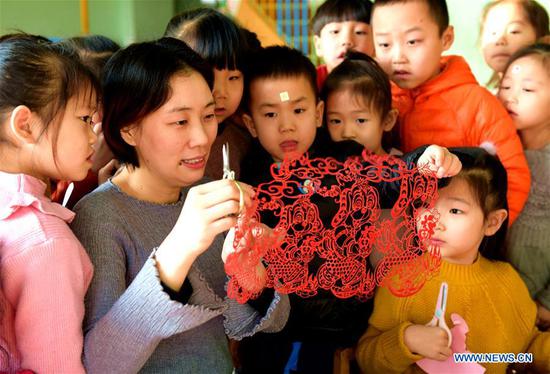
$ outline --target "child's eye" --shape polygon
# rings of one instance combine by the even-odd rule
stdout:
[[[92,126],[94,125],[93,119],[93,116],[91,115],[87,115],[83,116],[77,117],[82,121],[87,125]]]
[[[409,45],[415,45],[419,43],[421,41],[416,39],[415,40],[411,40],[407,42]]]
[[[524,92],[531,93],[535,92],[535,90],[526,88],[523,88],[522,91]]]
[[[334,30],[330,30],[329,33],[330,34],[335,35],[339,33],[339,30],[333,29]]]
[[[341,120],[339,119],[329,119],[328,122],[329,125],[337,125],[341,123]]]
[[[209,114],[205,115],[204,120],[208,122],[215,119],[216,117],[214,113]]]
[[[294,113],[296,114],[300,114],[305,112],[307,110],[303,108],[296,108],[295,110],[294,108]]]
[[[501,84],[500,89],[501,90],[506,90],[510,89],[510,86],[502,86]]]
[[[368,119],[362,118],[357,118],[356,121],[356,123],[362,125],[368,122]]]
[[[462,210],[455,208],[453,208],[448,211],[452,214],[462,214],[463,212]]]
[[[389,47],[389,43],[378,43],[378,46],[381,48],[387,48]]]
[[[268,112],[263,115],[268,118],[273,118],[277,117],[277,113],[273,112]]]
[[[512,30],[511,29],[510,34],[512,34],[516,35],[521,34],[521,30]]]
[[[367,31],[359,30],[355,32],[357,35],[367,35],[368,33]]]
[[[240,75],[233,75],[229,77],[229,80],[232,81],[236,81],[242,78],[241,77]]]

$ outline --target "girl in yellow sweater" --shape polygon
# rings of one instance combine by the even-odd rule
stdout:
[[[358,343],[356,358],[362,370],[368,373],[423,373],[416,362],[424,358],[440,361],[454,358],[447,333],[439,326],[426,326],[432,318],[435,304],[442,282],[448,283],[448,294],[445,318],[447,326],[453,327],[450,317],[451,313],[456,313],[464,319],[469,328],[466,338],[466,348],[473,353],[512,353],[529,352],[533,354],[533,366],[542,373],[550,373],[550,333],[542,333],[535,327],[536,307],[520,277],[510,265],[501,261],[504,257],[503,244],[507,226],[506,183],[506,172],[497,158],[478,148],[461,148],[453,151],[461,160],[464,169],[445,188],[441,189],[435,206],[440,216],[433,236],[427,245],[440,248],[442,260],[440,273],[428,281],[418,293],[409,297],[401,298],[394,296],[385,288],[379,288],[376,293],[374,311],[369,321],[369,327]],[[505,373],[508,363],[481,363],[488,373]]]

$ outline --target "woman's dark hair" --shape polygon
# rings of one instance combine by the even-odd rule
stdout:
[[[550,34],[550,22],[548,13],[544,7],[534,0],[513,0],[513,2],[519,5],[523,10],[530,24],[535,31],[535,35],[537,40]],[[498,5],[508,2],[512,0],[494,0],[485,5],[482,11],[480,27],[482,33],[483,31],[483,27],[486,18],[491,9]],[[499,74],[494,71],[486,85],[489,87],[497,87],[500,80]]]
[[[99,86],[94,76],[72,55],[58,49],[54,44],[46,43],[34,37],[12,35],[11,37],[0,42],[0,123],[4,122],[11,111],[19,105],[25,105],[40,118],[44,126],[42,134],[50,127],[55,126],[53,130],[53,152],[55,160],[59,124],[68,101],[75,96],[83,95],[88,99],[93,97],[93,93],[98,91]],[[4,142],[2,135],[2,129],[0,129],[0,143]]]
[[[311,20],[311,29],[314,35],[320,36],[321,31],[327,24],[335,22],[355,21],[370,24],[370,21],[373,4],[370,0],[326,0],[319,7]]]
[[[220,69],[239,70],[243,71],[243,67],[249,47],[248,48],[247,36],[243,31],[233,20],[219,12],[211,8],[200,8],[184,12],[175,16],[169,21],[164,34],[165,37],[171,37],[179,39],[185,42],[215,68]]]
[[[507,195],[507,172],[499,159],[482,148],[456,148],[449,150],[453,153],[458,156],[462,164],[462,169],[457,176],[452,178],[459,178],[466,181],[477,200],[486,219],[493,210],[504,209],[508,212]],[[505,242],[508,224],[508,216],[497,232],[491,236],[485,236],[479,248],[480,253],[485,257],[492,260],[496,260],[505,261],[506,257]]]
[[[100,79],[103,68],[111,56],[120,49],[120,46],[112,40],[104,36],[98,35],[92,35],[88,36],[82,36],[65,39],[57,43],[60,46],[76,53],[80,58],[83,64],[88,67],[97,78]]]
[[[541,62],[546,69],[548,74],[550,75],[550,44],[538,43],[523,48],[519,50],[511,56],[505,68],[504,73],[507,71],[514,61],[527,56],[531,56],[539,58]]]
[[[121,135],[121,130],[129,126],[138,124],[142,119],[162,106],[171,97],[170,80],[177,74],[189,75],[194,72],[200,73],[212,90],[213,82],[213,71],[208,63],[182,41],[172,38],[162,38],[156,41],[133,44],[113,55],[105,67],[102,85],[104,95],[103,131],[107,143],[117,159],[124,163],[139,167],[137,155],[135,148],[124,141]]]

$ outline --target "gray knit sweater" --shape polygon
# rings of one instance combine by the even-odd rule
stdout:
[[[125,194],[115,185],[109,181],[81,200],[75,207],[76,217],[71,227],[88,252],[94,266],[94,277],[86,298],[84,361],[88,373],[133,373],[137,372],[160,373],[231,373],[232,365],[226,334],[237,340],[260,331],[268,332],[279,331],[285,325],[289,311],[288,297],[276,294],[264,317],[247,304],[240,304],[227,298],[224,290],[226,277],[220,255],[224,237],[219,235],[208,250],[197,258],[188,275],[193,291],[186,305],[172,300],[163,290],[152,253],[169,233],[179,216],[187,191],[183,190],[179,201],[174,204],[160,205],[138,200]]]
[[[550,145],[547,145],[543,150],[527,150],[525,154],[531,171],[532,183],[528,200],[522,212],[509,231],[508,246],[511,262],[516,268],[527,285],[532,296],[550,310]]]

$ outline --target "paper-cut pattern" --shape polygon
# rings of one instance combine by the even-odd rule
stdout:
[[[433,256],[422,256],[426,251],[421,243],[432,236],[436,223],[436,216],[431,209],[437,196],[437,179],[429,172],[420,173],[416,167],[408,167],[402,160],[389,156],[377,156],[363,152],[362,156],[351,157],[342,162],[329,158],[308,159],[307,155],[272,166],[273,181],[257,186],[254,203],[241,214],[236,228],[234,244],[237,253],[228,256],[225,267],[230,279],[227,292],[229,296],[241,302],[257,297],[262,287],[253,287],[254,282],[262,282],[254,267],[261,259],[267,269],[266,285],[282,293],[294,293],[303,297],[314,296],[318,289],[330,290],[337,297],[366,299],[372,296],[376,286],[383,285],[399,296],[408,296],[418,291],[429,277],[440,267],[439,250],[432,251]],[[265,230],[260,222],[274,230]]]

